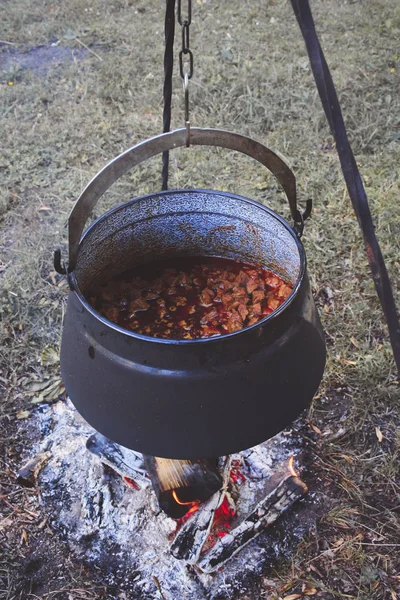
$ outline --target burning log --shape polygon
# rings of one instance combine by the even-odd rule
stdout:
[[[230,471],[231,458],[230,456],[225,459],[222,469],[222,475],[224,484],[222,488],[216,493],[206,502],[202,505],[201,510],[196,511],[186,523],[180,528],[171,546],[171,552],[174,557],[192,564],[196,563],[200,557],[201,551],[208,536],[214,520],[215,513],[222,503],[224,499]]]
[[[198,564],[199,568],[206,573],[211,573],[217,570],[227,561],[264,530],[277,520],[294,502],[302,497],[307,493],[308,489],[305,483],[296,476],[292,474],[288,474],[256,507],[237,527],[218,540],[211,550],[205,554]]]
[[[145,487],[150,484],[147,476],[143,458],[143,455],[132,450],[128,449],[113,442],[101,434],[97,432],[90,436],[86,443],[87,449],[101,460],[101,462],[107,465],[123,477],[131,479],[141,488]]]
[[[31,488],[35,487],[38,476],[41,470],[51,457],[51,452],[43,452],[30,459],[20,470],[17,474],[17,483],[24,487]]]
[[[144,461],[161,509],[171,518],[178,519],[184,516],[190,509],[209,498],[222,487],[222,478],[218,470],[217,459],[181,460],[177,460],[148,456],[144,456]]]

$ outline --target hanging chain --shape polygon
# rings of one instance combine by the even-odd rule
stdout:
[[[186,146],[189,147],[190,143],[190,129],[189,106],[189,81],[192,77],[193,73],[193,54],[190,48],[190,27],[192,15],[192,0],[187,0],[187,14],[186,18],[182,18],[182,0],[178,0],[178,22],[182,29],[182,48],[179,53],[179,62],[180,74],[183,80],[184,92],[185,121],[186,133]]]

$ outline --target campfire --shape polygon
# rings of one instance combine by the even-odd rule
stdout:
[[[160,507],[169,516],[176,520],[176,530],[171,536],[171,554],[176,558],[197,566],[202,572],[211,573],[219,568],[253,539],[273,523],[296,501],[307,493],[307,487],[294,469],[294,455],[286,462],[278,464],[270,475],[270,468],[266,469],[270,444],[263,444],[244,452],[214,461],[183,461],[144,456],[115,444],[100,434],[95,432],[88,440],[87,447],[99,460],[122,475],[131,487],[138,489],[152,485]]]
[[[256,538],[263,532],[270,531],[272,536],[284,513],[289,510],[293,525],[283,525],[290,537],[292,527],[302,528],[296,519],[295,503],[307,494],[307,487],[300,477],[303,466],[303,437],[294,431],[287,430],[270,440],[247,450],[217,459],[182,461],[146,456],[114,443],[87,425],[69,402],[47,407],[41,418],[47,433],[38,451],[47,453],[48,461],[41,472],[39,482],[43,500],[52,505],[53,525],[63,532],[73,550],[82,558],[99,563],[117,561],[122,569],[124,563],[133,564],[141,575],[138,596],[150,585],[142,582],[151,572],[151,586],[155,585],[153,575],[168,599],[189,590],[195,594],[199,582],[208,589],[219,589],[226,577],[242,580],[243,574],[252,569],[257,571],[262,552]]]

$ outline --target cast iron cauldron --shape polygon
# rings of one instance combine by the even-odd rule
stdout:
[[[257,202],[231,194],[207,190],[176,190],[152,194],[124,203],[96,220],[81,238],[85,223],[96,202],[117,179],[135,165],[158,153],[185,145],[187,133],[182,129],[158,136],[135,146],[112,161],[92,180],[76,203],[69,220],[69,262],[67,270],[71,290],[65,319],[61,351],[61,370],[66,389],[76,408],[93,427],[117,443],[146,454],[170,458],[189,459],[225,455],[253,446],[271,437],[287,426],[309,405],[322,377],[325,363],[325,345],[306,270],[306,257],[300,238],[303,220],[297,208],[295,176],[281,158],[257,142],[246,137],[219,130],[191,129],[190,144],[219,146],[242,152],[256,159],[270,169],[284,187],[295,223],[293,228],[279,215]],[[293,292],[277,311],[247,329],[220,337],[197,340],[168,340],[143,336],[123,329],[100,316],[86,301],[85,294],[93,283],[156,257],[211,255],[265,264],[293,283]]]

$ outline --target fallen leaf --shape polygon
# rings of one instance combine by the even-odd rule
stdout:
[[[29,411],[20,409],[22,410],[19,410],[16,415],[17,419],[25,419],[29,417],[31,413]]]
[[[295,594],[291,594],[287,596],[284,597],[283,600],[296,600],[302,597],[302,594],[296,593]]]
[[[27,547],[28,545],[28,536],[26,531],[24,530],[26,529],[22,529],[21,542],[21,546],[24,542]]]
[[[308,596],[315,595],[317,593],[317,589],[315,588],[309,588],[311,589],[306,589],[304,593],[304,595]]]
[[[29,382],[24,386],[24,390],[32,395],[43,390],[47,387],[49,386],[49,380],[40,381],[34,380]]]
[[[44,401],[43,396],[44,395],[39,394],[39,395],[34,397],[31,401],[32,404],[39,404],[43,402]]]
[[[44,349],[41,355],[42,364],[46,366],[46,365],[50,365],[57,364],[59,361],[59,353],[53,348],[49,346]]]
[[[64,393],[65,389],[61,379],[57,376],[56,376],[41,382],[36,381],[28,383],[25,388],[28,392],[28,394],[34,396],[31,402],[34,404],[38,404],[42,402],[50,402],[56,399]],[[39,393],[35,395],[35,392],[39,392]]]
[[[376,435],[378,439],[379,443],[381,443],[383,439],[383,435],[380,429],[378,428],[380,427],[376,427],[375,429]]]
[[[322,431],[316,426],[317,425],[311,424],[311,428],[316,434],[321,435],[322,435]]]

